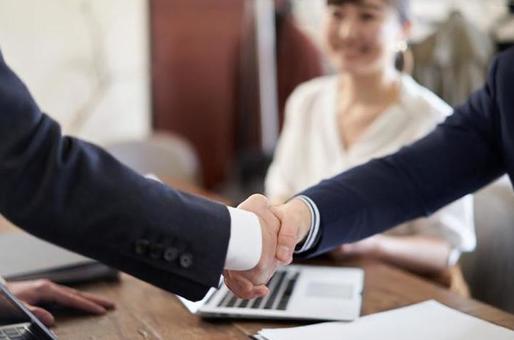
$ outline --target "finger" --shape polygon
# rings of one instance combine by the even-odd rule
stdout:
[[[343,246],[340,246],[338,247],[330,253],[333,258],[337,260],[342,260],[348,257]]]
[[[107,309],[114,309],[115,307],[115,303],[110,300],[95,294],[84,292],[78,291],[74,289],[67,287],[62,287],[65,289],[69,291],[70,293],[78,295],[90,301]]]
[[[225,279],[224,283],[231,292],[238,297],[239,297],[239,293],[237,288],[233,285],[233,281]]]
[[[253,296],[253,289],[254,287],[252,283],[246,279],[237,275],[232,275],[230,279],[225,278],[225,282],[229,288],[234,294],[240,298],[247,299],[251,299]]]
[[[237,206],[237,208],[247,209],[251,208],[252,210],[264,205],[266,204],[262,202],[264,198],[265,201],[265,196],[258,194],[253,194]]]
[[[265,285],[253,286],[250,281],[243,278],[239,278],[236,273],[226,270],[224,273],[224,281],[226,286],[237,296],[241,298],[248,299],[253,299],[253,298],[266,296],[269,292],[269,289]],[[251,289],[248,288],[251,286]]]
[[[225,284],[235,295],[239,297],[240,291],[239,293],[240,288],[236,283],[234,276],[231,271],[227,270],[225,270],[224,273],[224,282]]]
[[[234,281],[225,279],[225,284],[230,291],[236,296],[239,298],[246,298],[250,296],[248,292],[248,295],[247,295],[243,292],[241,292],[239,287],[235,285]]]
[[[250,295],[246,295],[244,291],[244,287],[238,282],[236,278],[237,274],[232,273],[232,271],[226,271],[228,270],[224,271],[224,281],[226,286],[237,296],[241,298],[244,294],[245,297]]]
[[[271,204],[267,197],[263,195],[259,194],[252,194],[248,199],[241,203],[238,207],[239,208],[251,211],[257,213],[260,217],[264,219],[266,223],[271,224],[276,224],[280,223],[279,219],[270,211]]]
[[[354,250],[354,246],[351,244],[343,244],[345,245],[341,245],[338,250],[342,254],[348,255],[352,253]]]
[[[51,288],[50,295],[47,299],[57,303],[65,307],[72,308],[86,312],[98,315],[105,314],[107,310],[102,306],[86,299],[77,294],[68,291],[56,285]]]
[[[252,288],[250,291],[246,291],[244,292],[240,291],[238,287],[233,286],[234,282],[232,281],[225,281],[225,283],[230,290],[238,297],[244,299],[249,299],[249,300],[260,297],[263,297],[269,294],[269,288],[264,285],[257,286]]]
[[[236,275],[233,279],[233,284],[236,288],[239,297],[245,299],[251,299],[253,296],[253,291],[254,285],[248,280],[242,277],[238,277]]]
[[[103,297],[94,294],[83,292],[79,292],[79,295],[87,299],[88,300],[93,302],[107,309],[115,309],[115,303],[112,301]]]
[[[254,287],[253,292],[252,291],[253,297],[251,298],[262,297],[263,297],[269,294],[269,289],[268,287],[264,285],[259,285],[261,286]]]
[[[27,308],[46,326],[50,326],[54,325],[55,321],[55,319],[51,313],[46,310],[42,308],[26,304]]]

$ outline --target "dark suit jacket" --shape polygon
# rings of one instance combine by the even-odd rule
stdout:
[[[327,180],[302,192],[314,201],[320,210],[321,224],[321,238],[311,255],[326,251],[340,244],[355,241],[380,232],[411,219],[428,215],[451,202],[484,186],[503,174],[508,173],[512,182],[514,178],[514,50],[509,50],[497,58],[493,64],[487,82],[483,88],[472,95],[466,103],[456,108],[453,114],[426,137],[390,156],[375,160]]]
[[[120,269],[160,287],[191,299],[200,299],[211,286],[217,286],[224,265],[230,232],[230,216],[225,206],[175,191],[156,181],[143,178],[120,163],[98,147],[70,137],[63,136],[58,124],[40,111],[27,89],[17,76],[7,67],[0,53],[0,213],[20,227],[37,236]]]

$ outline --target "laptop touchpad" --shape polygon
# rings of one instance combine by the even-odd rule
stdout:
[[[348,284],[344,284],[338,283],[339,284],[330,283],[319,281],[312,281],[308,283],[306,293],[307,297],[321,298],[340,299],[352,299],[353,295],[353,285]]]

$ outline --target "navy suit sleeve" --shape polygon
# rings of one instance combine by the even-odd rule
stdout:
[[[62,135],[59,125],[48,116],[41,112],[23,83],[5,64],[0,53],[0,213],[23,229],[37,236],[115,267],[165,289],[192,299],[200,299],[211,286],[217,286],[224,264],[230,232],[230,216],[225,206],[173,190],[162,184],[140,176],[94,145]]]
[[[486,86],[471,96],[467,103],[455,109],[455,112],[426,137],[392,155],[371,161],[308,189],[302,193],[312,199],[319,209],[321,218],[321,236],[318,244],[308,255],[315,255],[329,250],[340,244],[353,242],[383,231],[414,218],[428,215],[451,202],[478,189],[504,173],[505,169],[498,138],[499,120],[496,99],[496,79],[499,61],[497,60],[492,66]]]

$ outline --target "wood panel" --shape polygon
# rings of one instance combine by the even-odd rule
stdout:
[[[211,187],[224,178],[226,170],[234,157],[234,129],[236,109],[235,104],[237,69],[239,54],[238,44],[242,29],[244,1],[240,0],[150,0],[151,61],[153,121],[154,129],[172,131],[185,137],[191,141],[199,154],[202,164],[205,186]]]

